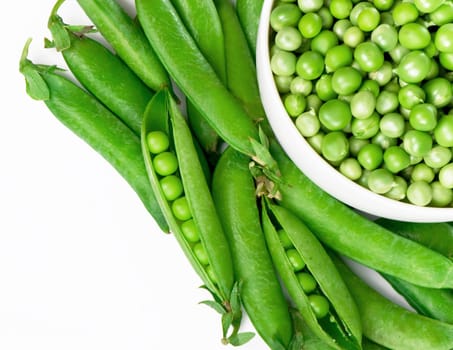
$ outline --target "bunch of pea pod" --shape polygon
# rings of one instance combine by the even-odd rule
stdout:
[[[72,76],[68,76],[61,68],[33,63],[28,57],[28,40],[20,62],[20,69],[25,78],[27,93],[34,99],[44,101],[53,115],[106,159],[129,183],[162,231],[171,232],[213,299],[202,302],[221,314],[222,343],[234,346],[245,344],[255,334],[241,331],[241,319],[245,311],[257,333],[271,349],[453,349],[453,228],[449,223],[415,224],[381,219],[374,221],[361,215],[319,189],[293,164],[276,141],[266,120],[257,85],[254,54],[262,0],[204,0],[135,0],[136,18],[130,17],[119,2],[112,0],[76,0],[93,24],[86,25],[67,24],[57,13],[65,0],[58,0],[51,12],[48,23],[51,38],[46,39],[46,47],[62,54]],[[416,312],[406,310],[380,295],[354,274],[341,257],[347,257],[377,271],[406,299]],[[107,47],[93,32],[101,35],[113,50]]]

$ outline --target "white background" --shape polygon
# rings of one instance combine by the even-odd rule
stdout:
[[[225,348],[220,342],[220,319],[214,311],[197,303],[209,297],[205,291],[199,289],[200,282],[172,236],[161,233],[134,193],[109,164],[56,120],[42,102],[34,101],[26,95],[24,81],[18,70],[19,57],[27,37],[33,38],[29,57],[36,63],[65,65],[55,51],[43,48],[43,38],[49,34],[46,28],[47,18],[53,5],[53,0],[16,0],[7,2],[2,11],[0,24],[2,35],[1,61],[0,186],[0,349],[5,350],[112,350],[189,349],[212,350]],[[74,0],[67,0],[59,12],[68,23],[84,25],[87,21]],[[267,348],[256,336],[244,349],[263,350]],[[245,319],[244,330],[250,330],[250,323]],[[384,283],[378,282],[378,287],[388,292]]]

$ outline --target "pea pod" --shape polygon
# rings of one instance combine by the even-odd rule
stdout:
[[[221,156],[214,172],[212,188],[213,198],[230,245],[236,277],[242,284],[241,297],[244,307],[254,327],[271,349],[287,349],[292,338],[292,322],[288,307],[273,267],[270,255],[267,250],[260,222],[255,193],[254,181],[249,169],[249,158],[229,147]]]
[[[62,52],[63,57],[69,68],[79,82],[113,112],[119,117],[139,136],[141,131],[142,117],[148,103],[153,93],[122,60],[103,45],[97,41],[88,37],[82,33],[74,32],[71,26],[66,25],[56,13],[64,0],[60,0],[55,5],[50,16],[48,25],[54,35],[54,44],[57,50]]]
[[[362,346],[364,350],[386,350],[387,348],[370,340],[367,338],[363,338]]]
[[[234,297],[233,289],[234,279],[232,262],[228,243],[225,236],[204,175],[197,150],[188,127],[176,103],[172,98],[168,90],[162,90],[157,92],[150,102],[146,111],[142,131],[142,149],[150,181],[171,230],[176,238],[189,261],[215,299],[213,302],[207,302],[229,320],[224,329],[224,342],[228,341],[227,331],[230,325],[234,327],[232,336],[236,336],[240,320],[241,311],[237,301],[230,300]],[[182,187],[178,193],[168,192],[163,185],[170,175],[181,180]],[[169,154],[177,158],[177,164],[173,169],[168,171],[160,165],[160,156]],[[161,147],[156,146],[157,142],[153,140],[156,134],[169,141]],[[180,204],[185,210],[181,213]]]
[[[142,30],[126,12],[116,0],[77,0],[82,9],[113,48],[118,55],[143,81],[147,85],[155,91],[164,86],[170,86],[168,75],[155,53]]]
[[[24,49],[20,64],[20,70],[25,77],[27,85],[27,92],[34,99],[43,100],[55,117],[108,161],[130,185],[135,191],[162,230],[167,232],[168,226],[148,181],[145,167],[141,153],[140,140],[128,127],[91,95],[68,79],[58,73],[58,68],[34,64],[26,58],[30,41],[28,41]]]
[[[293,212],[308,226],[321,242],[344,255],[376,270],[405,280],[414,284],[432,288],[453,288],[453,262],[447,258],[419,244],[397,235],[366,218],[324,192],[306,177],[285,154],[279,145],[272,143],[271,153],[279,166],[282,176],[279,187],[282,199],[279,203]],[[387,258],[392,254],[392,259]]]
[[[169,0],[136,0],[138,18],[143,27],[145,34],[169,73],[177,85],[223,140],[239,151],[248,155],[254,155],[254,150],[249,139],[259,140],[258,130],[241,105],[225,86],[219,78],[212,67],[198,48],[190,33],[185,29],[184,24]]]
[[[263,207],[262,219],[267,245],[277,270],[292,300],[310,329],[322,340],[333,348],[338,349],[361,349],[361,325],[359,315],[355,304],[338,272],[321,244],[310,230],[293,214],[287,209],[267,202]],[[319,301],[327,300],[327,308],[320,315],[310,304],[314,297],[324,298]],[[309,286],[300,280],[298,276],[306,278],[313,277],[313,282],[309,282]],[[303,265],[297,266],[290,259],[301,259]],[[289,240],[283,245],[280,236],[284,234]]]
[[[386,347],[396,350],[431,349],[436,350],[449,350],[453,348],[453,326],[442,322],[425,317],[409,311],[395,304],[381,295],[370,287],[351,271],[344,262],[337,257],[332,255],[332,259],[348,287],[358,307],[361,317],[364,335],[371,340]]]
[[[248,40],[250,49],[253,55],[255,55],[256,49],[256,44],[258,31],[259,21],[264,0],[237,0],[236,3],[237,12],[243,28]]]

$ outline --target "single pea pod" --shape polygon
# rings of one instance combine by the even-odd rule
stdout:
[[[256,51],[256,45],[258,32],[259,22],[263,5],[264,0],[236,0],[236,8],[239,18],[248,41],[250,50],[254,58]]]
[[[383,218],[380,218],[375,221],[380,225],[402,236],[419,243],[431,249],[440,253],[448,258],[453,259],[453,226],[448,223],[417,223],[397,221]]]
[[[153,93],[121,59],[99,42],[87,36],[82,31],[86,29],[66,25],[56,12],[63,1],[58,1],[52,11],[48,25],[55,40],[47,45],[53,45],[57,50],[62,52],[63,57],[70,70],[81,84],[122,120],[136,135],[140,136],[143,113]]]
[[[273,267],[271,258],[267,249],[260,221],[255,192],[254,180],[249,169],[249,158],[231,148],[227,148],[221,156],[214,171],[212,188],[213,198],[230,245],[236,277],[241,283],[241,299],[251,321],[257,331],[270,348],[278,350],[287,349],[293,336],[291,315],[276,274]]]
[[[102,35],[109,43],[118,55],[140,78],[145,84],[155,91],[164,86],[170,86],[170,81],[167,73],[148,41],[142,30],[127,13],[116,0],[77,0],[78,3]]]
[[[169,0],[135,0],[138,18],[148,39],[167,70],[177,85],[223,140],[239,151],[248,155],[255,155],[250,139],[259,140],[258,129],[239,102],[228,90],[200,50],[179,16],[176,10]]]
[[[36,65],[27,59],[29,45],[31,41],[28,41],[24,49],[20,64],[20,70],[25,77],[27,92],[32,98],[43,101],[56,118],[75,134],[82,139],[110,163],[135,191],[149,212],[163,231],[168,231],[168,226],[148,180],[146,171],[141,152],[140,140],[121,120],[91,95],[68,79],[59,74],[57,68],[41,65]]]
[[[271,146],[271,153],[277,163],[282,175],[281,180],[278,186],[281,196],[280,204],[290,210],[302,220],[318,238],[321,242],[336,251],[373,269],[405,280],[414,284],[431,288],[453,288],[453,262],[440,254],[417,243],[395,234],[356,212],[320,189],[304,175],[288,157],[277,143],[273,142]]]
[[[234,296],[234,275],[230,249],[211,196],[210,190],[205,177],[197,149],[187,124],[176,103],[168,90],[163,90],[157,92],[151,100],[145,113],[142,131],[142,149],[150,181],[170,228],[176,238],[187,258],[207,288],[213,294],[215,301],[205,302],[219,311],[228,322],[224,321],[223,342],[230,342],[227,332],[230,326],[234,327],[232,336],[236,338],[241,316],[240,302],[231,300]]]
[[[332,259],[349,289],[358,307],[361,317],[363,329],[363,334],[372,341],[383,346],[396,350],[430,349],[435,350],[451,350],[453,347],[453,325],[442,322],[411,312],[387,299],[370,287],[349,269],[349,267],[339,258],[332,253]]]
[[[358,310],[346,286],[324,248],[315,236],[304,223],[287,209],[269,202],[265,201],[262,212],[263,227],[268,248],[280,277],[292,300],[310,329],[323,341],[335,349],[361,349],[361,325]]]
[[[253,120],[259,121],[264,119],[265,113],[261,102],[257,79],[254,57],[249,51],[247,40],[243,31],[238,17],[233,4],[230,0],[214,0],[222,26],[225,45],[225,59],[226,65],[227,85],[233,95],[237,97]]]

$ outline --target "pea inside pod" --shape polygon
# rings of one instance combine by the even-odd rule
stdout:
[[[335,349],[361,349],[361,327],[359,314],[352,298],[338,272],[321,244],[305,225],[293,214],[285,208],[266,202],[262,212],[263,227],[268,247],[276,268],[292,300],[308,326],[320,339]],[[281,242],[281,235],[287,236],[291,242],[290,246],[285,249]]]
[[[230,326],[233,326],[232,336],[236,334],[240,323],[241,313],[238,302],[233,300],[234,280],[233,269],[230,250],[217,214],[196,148],[189,129],[176,103],[172,98],[168,89],[157,92],[147,107],[142,128],[142,148],[150,182],[153,188],[170,228],[191,264],[215,299],[213,302],[206,302],[212,306],[214,302],[216,310],[221,310],[223,317],[230,320],[224,329],[223,342],[229,342],[227,332]]]

